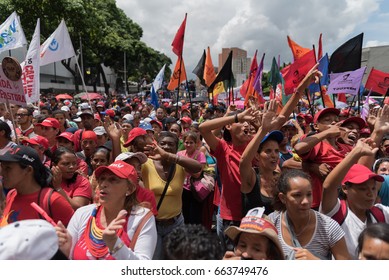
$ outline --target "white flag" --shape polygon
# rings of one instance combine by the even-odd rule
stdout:
[[[19,18],[16,12],[13,12],[7,19],[4,23],[0,25],[0,53],[4,51],[13,49],[21,47],[27,44],[27,41],[24,34],[22,27],[20,23]]]
[[[26,57],[25,61],[21,64],[22,70],[22,77],[24,92],[27,103],[31,103],[36,102],[40,100],[40,38],[40,19],[38,19],[36,27]]]
[[[42,66],[58,61],[69,58],[75,56],[74,49],[64,20],[63,19],[58,27],[51,35],[42,45],[40,49],[40,66]]]
[[[159,72],[154,80],[153,84],[154,88],[154,89],[156,92],[161,88],[164,76],[165,69],[165,65],[166,65],[165,63]]]

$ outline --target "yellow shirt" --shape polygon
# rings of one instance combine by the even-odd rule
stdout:
[[[176,163],[176,168],[160,208],[158,211],[157,219],[169,219],[174,217],[180,214],[182,210],[182,198],[183,186],[186,174],[186,173],[183,167],[177,164]],[[142,165],[142,177],[145,187],[149,189],[154,193],[157,205],[166,184],[166,181],[161,178],[158,173],[154,165],[153,160],[149,159],[146,163]]]

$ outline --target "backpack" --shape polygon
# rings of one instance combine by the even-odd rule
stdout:
[[[335,220],[335,221],[339,223],[339,225],[342,225],[348,213],[348,208],[346,200],[342,200],[344,199],[340,200],[340,208],[338,212],[331,218]],[[375,206],[374,206],[369,209],[369,214],[370,212],[378,223],[385,223],[385,217],[383,212],[382,209],[379,208]]]

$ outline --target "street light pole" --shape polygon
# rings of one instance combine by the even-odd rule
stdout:
[[[125,96],[127,96],[128,83],[126,75],[126,53],[124,50],[124,73],[125,89]]]
[[[82,43],[81,35],[79,36],[80,42],[80,55],[81,69],[82,75],[84,78],[84,71],[83,58]]]

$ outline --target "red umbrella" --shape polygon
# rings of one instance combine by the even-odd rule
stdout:
[[[72,99],[74,98],[70,95],[65,93],[66,94],[60,94],[56,95],[56,99],[58,100],[65,99]]]
[[[102,99],[103,97],[103,96],[97,93],[86,93],[82,95],[81,98],[82,100],[86,100],[91,99],[89,100]],[[88,97],[89,95],[89,99]]]

